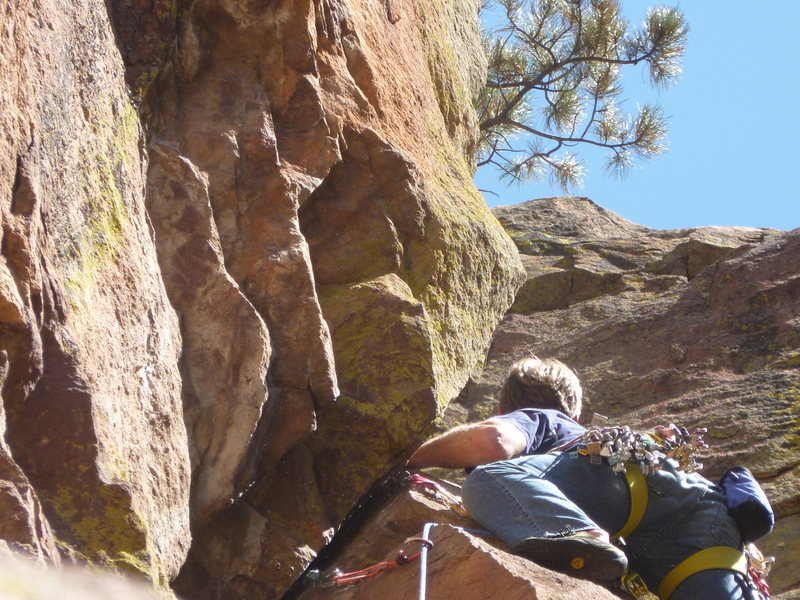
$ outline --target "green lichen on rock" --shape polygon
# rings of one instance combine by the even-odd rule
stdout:
[[[129,493],[122,486],[97,484],[88,477],[80,477],[68,482],[63,482],[58,485],[53,496],[46,499],[58,522],[59,542],[67,553],[93,564],[145,577],[158,585],[164,586],[168,583],[159,571],[151,554],[147,549],[148,539],[147,529],[143,520],[132,507]]]
[[[430,336],[430,321],[422,304],[414,298],[409,287],[396,275],[386,275],[375,280],[350,286],[327,286],[321,290],[320,299],[329,317],[337,322],[334,330],[333,341],[341,386],[351,382],[363,391],[362,400],[358,412],[366,417],[375,417],[403,406],[407,398],[420,390],[432,390],[434,381],[431,369]]]
[[[485,81],[486,57],[481,44],[477,21],[478,4],[474,2],[452,3],[440,0],[416,4],[419,30],[425,52],[425,58],[436,98],[450,137],[457,140],[463,154],[471,158],[477,146],[476,118],[473,107],[473,101]]]
[[[521,254],[533,256],[556,256],[573,257],[580,251],[575,241],[552,236],[538,232],[526,232],[510,227],[506,224],[503,224],[505,232],[507,233]]]
[[[320,301],[333,326],[332,342],[337,360],[337,375],[342,393],[335,406],[319,409],[319,432],[327,447],[321,458],[351,490],[365,489],[380,472],[386,469],[387,461],[417,441],[436,414],[435,390],[431,351],[431,325],[423,305],[415,299],[407,285],[397,275],[387,275],[373,281],[349,286],[327,286],[320,290]],[[343,498],[329,489],[326,495],[333,511],[345,513],[354,497]],[[364,447],[362,435],[370,435],[368,450]]]
[[[758,477],[771,478],[795,466],[800,455],[800,380],[795,372],[789,371],[763,369],[747,376],[747,386],[742,388],[739,393],[739,402],[747,404],[748,419],[744,424],[753,431],[749,437],[755,437],[748,450],[746,463]],[[742,421],[736,424],[741,432]]]
[[[433,367],[437,383],[437,399],[440,412],[458,394],[477,357],[482,355],[496,323],[511,303],[518,284],[521,283],[522,271],[512,247],[498,227],[494,232],[490,215],[481,216],[479,205],[473,213],[440,209],[448,218],[437,224],[438,231],[430,239],[429,243],[411,247],[406,250],[415,269],[404,274],[413,293],[424,305],[430,320]],[[431,202],[448,201],[447,192],[440,192]]]
[[[435,157],[439,167],[425,181],[426,202],[432,216],[426,223],[424,239],[414,240],[405,247],[405,264],[411,267],[401,273],[414,294],[425,306],[432,324],[433,367],[438,384],[437,393],[440,412],[458,394],[477,357],[483,355],[486,345],[497,322],[513,301],[514,295],[524,276],[518,253],[475,187],[467,161],[445,135],[434,136],[435,128],[431,122],[431,135],[437,140]]]
[[[129,173],[134,166],[130,154],[137,146],[139,136],[138,117],[134,108],[127,103],[123,103],[120,118],[112,122],[99,118],[92,126],[93,131],[100,144],[81,151],[82,179],[82,192],[85,199],[81,209],[82,229],[73,233],[67,279],[71,307],[75,309],[84,305],[87,296],[92,290],[98,274],[103,267],[117,259],[123,246],[128,219],[126,200]]]
[[[63,554],[78,562],[147,580],[164,598],[174,598],[169,589],[169,581],[155,558],[155,548],[144,521],[132,506],[130,494],[121,486],[106,484],[97,484],[80,478],[70,484],[60,483],[54,496],[48,499],[48,503],[60,522],[58,543]]]
[[[794,426],[800,431],[800,381],[794,381],[786,384],[773,392],[773,398],[778,402],[778,407],[772,412],[776,417]]]

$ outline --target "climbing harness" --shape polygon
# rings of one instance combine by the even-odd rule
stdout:
[[[630,494],[630,512],[627,521],[619,531],[612,535],[613,540],[617,540],[626,538],[637,528],[645,514],[648,502],[648,489],[646,480],[641,470],[630,464],[625,464],[625,475]]]
[[[771,557],[764,557],[754,544],[746,544],[744,552],[728,546],[717,546],[704,549],[691,555],[672,569],[662,580],[658,589],[658,596],[652,594],[638,574],[629,570],[620,578],[620,586],[638,600],[667,600],[678,585],[692,574],[711,569],[723,569],[737,571],[743,575],[751,593],[751,597],[757,600],[769,600],[769,588],[766,578],[774,561]],[[632,506],[636,502],[632,497]]]
[[[771,557],[764,557],[753,544],[746,544],[744,552],[728,546],[717,546],[704,549],[693,554],[677,565],[664,577],[659,586],[657,597],[652,593],[638,574],[631,571],[626,572],[620,579],[620,586],[638,600],[667,600],[678,585],[688,577],[702,571],[713,569],[723,569],[737,571],[743,575],[751,593],[751,597],[757,600],[769,600],[769,588],[766,577],[774,561]]]
[[[698,429],[692,434],[685,428],[671,424],[656,428],[654,432],[644,433],[633,432],[629,427],[593,427],[580,436],[561,445],[558,449],[567,451],[572,458],[587,456],[592,464],[601,464],[604,457],[615,473],[624,474],[629,488],[631,507],[627,522],[611,538],[620,544],[637,529],[645,514],[648,502],[648,485],[645,477],[656,473],[671,459],[675,460],[678,469],[690,473],[702,469],[702,464],[697,460],[696,451],[708,447],[703,439],[706,429]],[[744,552],[731,547],[719,546],[704,549],[690,556],[672,569],[660,583],[657,596],[652,593],[639,575],[628,570],[620,580],[621,587],[638,600],[662,599],[667,600],[678,585],[688,577],[701,571],[712,569],[725,569],[739,572],[744,576],[752,596],[758,599],[769,599],[769,588],[766,581],[772,559],[764,557],[753,544],[747,544]],[[723,475],[720,484],[726,491],[726,505],[741,531],[744,542],[751,542],[768,533],[774,524],[774,515],[765,494],[753,475],[745,467],[734,467]]]
[[[662,580],[658,587],[659,595],[663,600],[667,600],[678,585],[691,575],[709,569],[729,569],[747,575],[747,559],[742,552],[734,548],[726,546],[716,546],[703,549],[693,554],[674,567]]]
[[[609,428],[590,430],[583,437],[584,443],[578,446],[577,454],[607,458],[615,472],[624,472],[630,493],[631,507],[627,522],[611,537],[615,541],[622,541],[636,530],[644,516],[648,502],[648,488],[645,476],[657,472],[667,458],[677,458],[682,469],[690,473],[702,467],[692,455],[695,449],[706,447],[702,439],[703,429],[692,435],[685,429],[671,425],[664,430],[673,432],[672,439],[654,434],[634,434],[627,428]],[[765,579],[775,559],[763,556],[754,544],[746,543],[744,552],[731,547],[719,546],[703,549],[688,557],[672,569],[660,583],[657,597],[652,593],[638,574],[628,571],[620,579],[621,587],[638,600],[668,599],[677,586],[691,575],[708,569],[724,569],[737,571],[744,576],[753,598],[760,600],[769,600],[769,587]],[[756,525],[746,524],[743,530],[743,539],[747,542],[767,534],[774,523],[772,511],[765,494],[751,473],[745,467],[735,467],[723,475],[720,484],[726,491],[726,503],[729,509],[746,506],[748,516],[755,514],[759,517]],[[616,455],[620,460],[611,460]]]

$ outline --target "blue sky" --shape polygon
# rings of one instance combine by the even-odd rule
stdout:
[[[668,151],[632,170],[622,182],[605,174],[602,160],[590,161],[583,188],[571,191],[571,195],[585,196],[629,220],[655,228],[665,229],[711,225],[730,225],[792,229],[800,227],[800,48],[797,41],[800,6],[799,0],[768,0],[762,3],[742,0],[696,0],[679,4],[691,27],[681,80],[666,90],[654,91],[646,85],[643,71],[627,71],[624,96],[627,109],[635,109],[637,103],[657,101],[669,117]],[[475,174],[478,189],[494,191],[500,197],[483,193],[489,206],[512,204],[536,198],[563,195],[560,189],[546,181],[521,185],[501,182],[491,167],[483,167]],[[626,18],[635,23],[642,21],[647,7],[658,3],[641,0],[623,0]]]

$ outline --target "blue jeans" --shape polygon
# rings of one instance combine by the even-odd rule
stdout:
[[[512,548],[526,538],[558,536],[599,527],[613,534],[623,526],[630,511],[630,495],[624,475],[616,475],[606,463],[593,464],[585,457],[572,458],[569,454],[555,454],[525,456],[476,467],[466,480],[462,491],[464,503],[471,516]],[[625,550],[632,570],[640,574],[652,591],[656,591],[661,580],[674,566],[692,554],[707,547],[722,545],[741,548],[740,535],[724,504],[721,490],[700,475],[682,473],[670,462],[659,472],[648,477],[648,506],[640,525],[626,540]],[[745,600],[744,579],[740,574],[725,570],[710,570],[693,575],[680,584],[672,594],[671,600]]]

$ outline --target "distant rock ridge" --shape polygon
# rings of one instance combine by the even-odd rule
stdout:
[[[495,208],[494,213],[517,244],[529,277],[517,296],[511,312],[522,313],[565,307],[599,295],[616,294],[633,285],[665,285],[668,280],[656,276],[676,276],[692,279],[708,265],[726,256],[743,245],[761,242],[776,230],[739,227],[704,227],[670,230],[653,229],[631,222],[585,198],[556,197],[531,201],[517,205]]]

